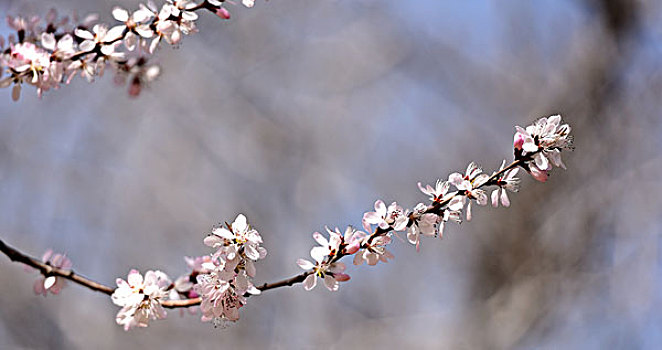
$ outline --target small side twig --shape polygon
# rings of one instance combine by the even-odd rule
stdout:
[[[110,295],[114,292],[114,288],[101,284],[76,273],[72,270],[66,270],[51,266],[27,255],[7,245],[0,239],[0,251],[7,255],[11,261],[20,262],[36,269],[46,277],[51,276],[63,277],[64,278],[95,291]]]

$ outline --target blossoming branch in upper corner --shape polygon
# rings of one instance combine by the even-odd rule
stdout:
[[[160,74],[160,67],[148,61],[163,41],[177,47],[184,36],[197,32],[198,11],[206,10],[223,19],[230,19],[225,0],[169,0],[160,7],[149,0],[144,4],[140,3],[138,9],[132,12],[116,6],[111,13],[116,23],[109,25],[99,22],[96,14],[80,17],[75,13],[71,16],[59,16],[55,9],[51,9],[46,16],[7,17],[8,25],[16,32],[6,37],[0,35],[0,88],[12,88],[12,99],[18,101],[23,85],[35,86],[39,97],[46,91],[69,84],[78,74],[89,82],[103,75],[107,67],[113,70],[117,85],[129,84],[129,95],[138,96],[145,85],[154,80]],[[244,6],[253,8],[254,0],[242,0]]]

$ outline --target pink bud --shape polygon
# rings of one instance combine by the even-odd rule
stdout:
[[[350,280],[351,277],[347,274],[341,273],[337,273],[333,276],[336,281],[340,282],[344,282]]]
[[[521,150],[523,145],[525,141],[525,139],[524,135],[518,132],[519,133],[516,133],[514,137],[514,141],[513,145],[514,149],[516,149]]]
[[[130,96],[135,98],[135,97],[139,96],[140,93],[142,88],[140,80],[137,77],[133,79],[133,80],[129,87],[129,94]]]
[[[223,19],[230,19],[231,16],[230,15],[229,11],[222,7],[219,7],[215,12],[215,14],[219,17]]]

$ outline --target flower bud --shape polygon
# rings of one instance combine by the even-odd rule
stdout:
[[[228,11],[223,7],[219,7],[215,12],[215,14],[219,17],[223,19],[230,19],[231,16],[230,15],[229,11]]]
[[[515,134],[514,139],[513,145],[514,149],[521,150],[522,150],[522,147],[525,141],[525,136],[520,133],[519,132]]]
[[[333,276],[336,281],[340,282],[344,282],[350,280],[351,277],[347,274],[343,273],[337,273]]]

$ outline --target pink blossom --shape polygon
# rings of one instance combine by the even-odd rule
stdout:
[[[514,141],[515,159],[520,159],[531,156],[532,160],[526,162],[523,167],[538,181],[545,182],[548,176],[548,172],[552,169],[552,165],[566,169],[561,157],[561,150],[566,149],[572,149],[572,136],[569,135],[572,128],[566,124],[561,124],[562,120],[560,115],[555,115],[545,118],[541,118],[525,129],[517,126]]]
[[[378,225],[379,229],[386,230],[391,227],[396,231],[402,231],[406,226],[408,219],[404,212],[403,208],[395,202],[391,203],[388,208],[382,200],[377,200],[374,205],[375,212],[366,212],[363,217],[362,223],[366,231],[371,232],[371,225]]]
[[[418,214],[418,219],[414,220],[413,224],[408,228],[407,237],[408,241],[416,246],[418,252],[420,249],[420,236],[443,237],[443,231],[445,227],[445,223],[451,220],[460,223],[460,212],[449,208],[443,209],[440,215],[432,213],[424,213],[427,208],[424,204],[420,203],[414,208],[414,212]]]
[[[49,291],[56,296],[60,292],[66,283],[64,278],[56,276],[48,276],[37,279],[34,284],[33,289],[36,294],[40,294],[46,297]],[[72,267],[72,262],[64,254],[53,254],[53,251],[49,248],[42,257],[43,262],[53,267],[68,270]]]
[[[353,265],[361,265],[364,261],[369,265],[374,266],[380,261],[384,263],[388,262],[388,259],[393,259],[394,255],[385,248],[392,241],[391,237],[385,236],[377,236],[370,240],[368,236],[364,240],[363,246],[366,247],[354,256]]]
[[[265,258],[267,253],[265,248],[261,247],[262,239],[259,233],[249,225],[246,218],[243,214],[239,214],[233,223],[226,228],[222,226],[214,228],[211,235],[207,236],[204,240],[205,245],[217,249],[216,256],[223,256],[229,260],[233,260],[236,254],[241,254],[247,258],[254,261]]]
[[[470,221],[472,217],[471,204],[471,200],[475,200],[480,205],[486,205],[488,200],[487,195],[484,190],[480,189],[481,186],[485,184],[489,177],[485,174],[483,174],[481,169],[473,162],[471,162],[468,167],[464,175],[456,172],[449,175],[449,182],[454,185],[459,191],[463,191],[464,195],[462,198],[462,204],[464,204],[464,198],[468,198],[469,202],[467,206],[467,220]],[[455,207],[450,210],[459,210]]]
[[[344,282],[349,280],[350,276],[344,273],[346,268],[345,264],[340,262],[328,263],[319,261],[315,264],[305,259],[298,259],[297,263],[304,271],[312,270],[312,273],[307,276],[303,282],[304,290],[309,291],[311,290],[316,286],[318,277],[322,279],[326,287],[331,291],[337,291],[339,288],[339,282]]]
[[[517,168],[513,168],[505,172],[495,180],[495,185],[499,187],[493,191],[491,195],[491,202],[494,207],[497,207],[499,203],[499,200],[504,207],[510,207],[510,201],[507,194],[507,191],[517,192],[519,189],[519,179],[515,177],[519,169]],[[505,168],[505,159],[500,166],[499,172]]]
[[[332,231],[328,228],[326,228],[329,235],[328,241],[321,233],[317,232],[313,233],[313,237],[320,246],[311,249],[310,254],[316,261],[323,261],[327,257],[334,257],[340,251],[340,247],[343,242],[343,236],[338,232]]]
[[[165,290],[170,286],[171,282],[167,275],[160,271],[147,271],[144,278],[137,270],[131,270],[126,281],[119,278],[116,281],[118,287],[111,296],[112,301],[117,305],[123,308],[117,313],[116,322],[124,327],[125,332],[134,327],[147,327],[150,319],[161,319],[166,317],[166,311],[161,305],[161,300],[166,298],[169,293]]]

